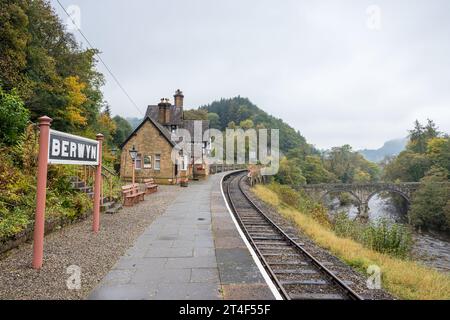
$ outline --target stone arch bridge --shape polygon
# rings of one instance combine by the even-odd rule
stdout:
[[[339,193],[346,192],[352,195],[357,200],[360,216],[367,216],[369,209],[368,205],[370,200],[373,196],[382,192],[388,192],[397,194],[403,197],[409,206],[411,202],[413,193],[417,190],[421,183],[417,182],[409,182],[405,183],[367,183],[345,184],[341,183],[335,184],[314,184],[297,186],[297,190],[303,190],[317,201],[323,201],[326,195],[333,193]]]

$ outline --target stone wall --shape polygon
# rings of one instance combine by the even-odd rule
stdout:
[[[134,146],[138,151],[142,158],[142,169],[137,169],[135,172],[136,181],[140,181],[146,178],[154,178],[157,183],[162,184],[172,184],[176,183],[175,170],[175,166],[171,159],[172,146],[160,132],[150,121],[146,121],[130,140],[126,143],[122,150],[121,161],[121,168],[120,172],[121,178],[127,181],[131,181],[132,177],[132,161],[128,151]],[[143,159],[144,156],[151,156],[151,168],[144,168]],[[160,155],[160,170],[154,170],[156,153]]]

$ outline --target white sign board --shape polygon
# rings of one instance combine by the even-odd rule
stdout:
[[[50,130],[49,139],[48,164],[63,164],[86,165],[98,165],[99,153],[99,143],[98,141],[66,133],[54,130]]]

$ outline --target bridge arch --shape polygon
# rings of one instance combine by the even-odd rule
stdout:
[[[387,188],[383,188],[374,191],[369,194],[366,200],[366,203],[370,203],[369,202],[374,195],[384,192],[388,192],[400,195],[407,203],[409,207],[410,203],[411,205],[411,200],[409,196],[404,192],[400,190],[394,188],[386,187]]]
[[[335,193],[348,193],[352,195],[357,201],[359,207],[362,203],[363,203],[359,196],[354,192],[351,190],[339,188],[331,188],[333,189],[329,189],[323,194],[322,195],[320,199],[322,203],[324,203],[325,197],[330,194]]]

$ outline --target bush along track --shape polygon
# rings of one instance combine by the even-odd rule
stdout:
[[[450,299],[450,276],[419,264],[409,259],[408,255],[410,244],[410,234],[408,230],[396,225],[388,225],[384,222],[372,225],[364,226],[352,221],[342,214],[334,221],[329,219],[324,208],[306,197],[285,186],[272,184],[267,186],[258,185],[252,189],[253,194],[266,204],[273,208],[280,216],[289,221],[300,231],[311,239],[319,246],[325,249],[366,276],[368,268],[374,265],[381,269],[381,286],[388,292],[401,299]]]

